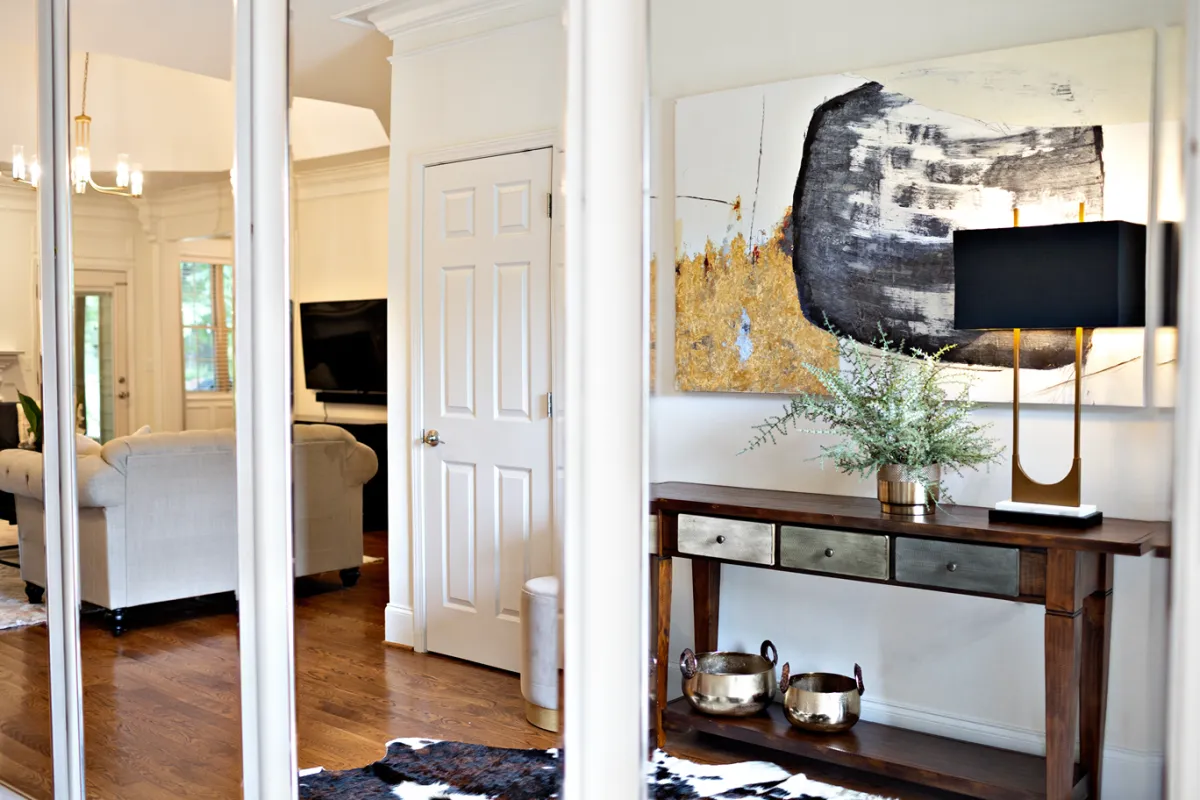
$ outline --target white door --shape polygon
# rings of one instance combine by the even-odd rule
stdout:
[[[552,435],[547,397],[551,387],[550,262],[551,230],[547,200],[551,185],[552,150],[548,148],[436,166],[425,171],[423,239],[423,428],[437,431],[440,443],[423,447],[426,630],[428,650],[512,671],[519,669],[520,595],[526,579],[555,573],[552,535]]]

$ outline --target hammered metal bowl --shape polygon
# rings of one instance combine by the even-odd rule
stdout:
[[[734,652],[715,652],[696,654],[685,648],[680,661],[683,693],[693,708],[705,714],[721,716],[748,716],[761,712],[773,701],[777,690],[775,671],[778,655],[775,647],[769,640],[762,643],[760,655]]]
[[[795,675],[790,675],[790,664],[785,663],[782,673],[781,686],[784,694],[783,703],[785,715],[792,725],[806,731],[833,733],[850,730],[860,718],[860,699],[865,690],[860,665],[854,664],[854,677],[828,673],[807,673]]]

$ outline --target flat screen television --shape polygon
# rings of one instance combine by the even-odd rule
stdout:
[[[305,380],[308,389],[324,392],[366,393],[381,394],[386,392],[387,366],[386,340],[387,336],[386,299],[300,303],[301,334]]]

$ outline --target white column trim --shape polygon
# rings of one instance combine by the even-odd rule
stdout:
[[[50,693],[54,788],[55,800],[84,800],[85,784],[81,664],[79,648],[79,594],[78,513],[75,459],[75,415],[73,361],[73,281],[68,99],[69,49],[67,0],[38,0],[39,152],[42,158],[45,178],[38,192],[42,298],[44,504],[47,575],[45,598],[50,646]]]
[[[1187,97],[1184,150],[1184,180],[1186,216],[1182,224],[1179,301],[1177,408],[1176,412],[1171,598],[1171,623],[1167,771],[1167,794],[1170,800],[1193,800],[1200,792],[1200,696],[1200,583],[1195,579],[1200,572],[1200,497],[1195,489],[1200,483],[1200,152],[1200,0],[1187,1]]]
[[[565,753],[564,796],[572,800],[645,797],[648,717],[648,611],[645,416],[648,363],[646,344],[647,306],[646,215],[647,0],[570,0],[568,29],[566,334],[565,561]]]
[[[290,172],[288,142],[289,75],[288,4],[270,0],[239,0],[236,5],[235,281],[238,324],[235,331],[238,380],[236,384],[239,574],[238,578],[242,707],[243,793],[246,800],[295,800],[298,796],[294,675],[291,441],[290,274]]]

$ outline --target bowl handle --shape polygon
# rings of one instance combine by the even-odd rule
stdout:
[[[681,655],[680,660],[680,668],[684,678],[689,680],[696,675],[698,671],[698,665],[696,657],[694,653],[690,648],[686,648]]]
[[[778,653],[774,644],[769,639],[763,641],[760,649],[760,653],[762,657],[767,659],[771,663],[772,667],[776,666],[778,662]],[[770,651],[771,655],[767,655],[768,651]]]
[[[780,683],[780,690],[785,693],[786,693],[789,687],[790,677],[790,662],[785,662],[782,671]]]
[[[863,680],[861,667],[856,663],[854,667],[854,675],[857,687],[858,693],[861,696],[865,691]]]

